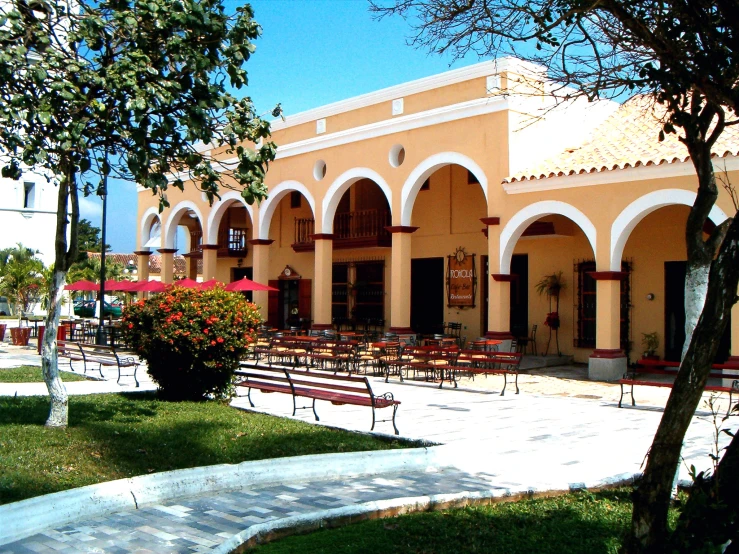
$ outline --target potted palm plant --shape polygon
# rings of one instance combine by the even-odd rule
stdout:
[[[642,345],[644,349],[643,355],[644,359],[659,360],[659,356],[657,355],[657,351],[659,347],[659,337],[656,331],[649,333],[642,333]]]
[[[546,294],[549,300],[549,311],[543,324],[548,327],[550,331],[549,338],[544,354],[547,355],[552,335],[552,331],[554,331],[557,354],[561,355],[558,342],[558,329],[560,328],[559,307],[560,292],[564,289],[565,285],[562,272],[561,271],[546,275],[535,285],[537,292],[541,295]]]

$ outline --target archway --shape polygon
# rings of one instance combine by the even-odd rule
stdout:
[[[624,247],[632,231],[645,217],[661,208],[672,205],[679,205],[692,206],[696,197],[696,192],[679,189],[663,189],[644,195],[627,206],[614,221],[611,228],[611,238],[610,269],[617,272],[620,268]],[[727,219],[727,215],[718,207],[714,205],[709,217],[714,224],[719,225]]]
[[[147,210],[142,216],[140,230],[140,243],[142,251],[151,248],[157,249],[162,247],[162,231],[161,218],[157,209],[153,207]]]
[[[340,203],[344,197],[346,192],[356,183],[362,180],[367,180],[371,181],[381,190],[385,197],[388,209],[391,210],[392,204],[392,192],[389,186],[383,178],[376,172],[367,168],[354,168],[345,172],[334,181],[327,191],[322,204],[323,211],[322,228],[322,233],[332,233],[335,215]]]
[[[501,233],[500,242],[500,274],[510,275],[510,333],[517,337],[533,337],[536,329],[537,333],[535,344],[542,350],[549,346],[548,353],[557,353],[557,346],[564,352],[575,355],[577,361],[585,361],[589,351],[571,351],[568,345],[585,349],[595,348],[596,328],[596,284],[591,274],[595,271],[596,231],[591,221],[581,211],[566,203],[555,201],[544,201],[527,206],[512,217]],[[553,280],[563,284],[557,295],[549,295],[548,284]]]
[[[691,199],[695,194],[680,195],[677,202],[653,202],[660,197],[652,196],[650,203],[640,202],[641,210],[632,212],[630,224],[624,227],[623,242],[618,244],[620,264],[634,264],[633,292],[633,333],[635,358],[639,358],[649,348],[642,340],[644,334],[656,335],[659,343],[656,352],[652,353],[668,361],[676,362],[680,361],[685,340],[686,257],[685,229],[690,210]],[[729,355],[730,341],[730,325],[726,331],[715,362],[723,363]],[[711,232],[717,222],[711,216],[704,229],[705,233]],[[722,217],[720,212],[712,212],[718,218]]]
[[[254,211],[252,206],[248,205],[238,191],[229,191],[221,196],[221,200],[214,204],[208,217],[207,226],[206,244],[219,244],[219,230],[221,229],[224,216],[228,213],[229,209],[236,207],[245,209],[248,215],[249,220],[253,225],[254,217]]]
[[[410,227],[413,209],[417,196],[427,179],[439,169],[445,166],[458,165],[466,169],[473,175],[480,186],[487,202],[487,195],[488,183],[486,175],[480,166],[470,158],[462,154],[454,152],[443,152],[431,156],[416,166],[404,183],[401,195],[401,225]]]
[[[260,210],[258,239],[264,240],[269,239],[269,232],[273,216],[277,207],[283,198],[292,192],[296,192],[306,199],[310,207],[312,214],[316,214],[315,207],[315,201],[312,195],[305,185],[297,181],[288,180],[279,184],[269,191],[268,197],[261,205]]]

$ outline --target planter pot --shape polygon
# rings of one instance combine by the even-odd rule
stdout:
[[[27,346],[29,342],[31,332],[31,328],[27,327],[23,328],[10,328],[11,338],[12,344],[16,346]]]
[[[5,333],[7,326],[6,324],[0,324],[0,341],[1,343],[4,339]]]

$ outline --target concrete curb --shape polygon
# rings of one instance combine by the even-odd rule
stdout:
[[[221,491],[242,489],[246,487],[298,481],[318,481],[341,477],[363,476],[386,472],[428,471],[442,466],[444,456],[435,448],[405,449],[331,454],[322,454],[209,466],[158,473],[107,482],[54,493],[0,506],[0,545],[27,537],[44,529],[61,526],[73,521],[94,518],[125,510],[131,510],[177,498]]]
[[[584,483],[575,486],[571,484],[563,488],[544,491],[537,491],[522,487],[511,489],[492,489],[481,491],[399,498],[365,503],[318,511],[298,516],[292,516],[265,523],[252,525],[211,550],[213,554],[243,553],[255,546],[297,534],[304,534],[326,528],[335,528],[362,521],[387,517],[422,511],[442,510],[471,505],[489,504],[501,501],[514,501],[526,498],[553,496],[570,493],[574,490],[607,488],[633,483],[633,477],[626,477],[620,480],[609,479],[602,482],[593,483],[586,487]]]

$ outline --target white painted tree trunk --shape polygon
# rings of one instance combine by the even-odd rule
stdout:
[[[686,272],[685,287],[685,340],[682,351],[681,360],[685,357],[690,344],[693,332],[704,307],[708,284],[710,265],[704,265],[692,267],[688,264]]]
[[[42,346],[42,370],[45,383],[49,392],[51,403],[50,412],[46,423],[46,427],[66,427],[68,423],[68,397],[66,389],[59,375],[58,366],[58,353],[56,339],[59,322],[66,275],[64,271],[54,271],[53,284],[50,296],[49,306]]]

